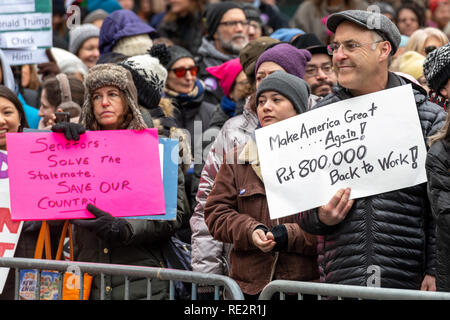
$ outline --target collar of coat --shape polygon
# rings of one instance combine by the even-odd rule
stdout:
[[[255,140],[252,138],[250,138],[241,151],[238,156],[238,163],[249,163],[256,174],[260,179],[262,182],[263,180],[261,172],[260,164],[257,147]]]

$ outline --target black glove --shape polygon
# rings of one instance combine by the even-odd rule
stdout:
[[[117,218],[112,216],[108,213],[103,211],[91,204],[87,204],[87,210],[97,217],[93,219],[81,219],[71,220],[71,223],[80,227],[85,228],[88,230],[96,233],[98,237],[106,241],[118,242],[122,243],[126,243],[131,235],[130,227],[128,223],[125,219]]]
[[[288,247],[288,234],[286,226],[284,224],[280,224],[273,227],[270,231],[273,234],[276,244],[272,251],[279,251]]]
[[[76,123],[68,122],[59,122],[52,126],[51,129],[53,132],[64,133],[65,137],[67,140],[71,140],[78,141],[80,138],[80,134],[82,134],[86,131],[84,126],[80,124]]]

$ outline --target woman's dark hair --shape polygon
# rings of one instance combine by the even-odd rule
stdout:
[[[20,101],[16,95],[15,93],[5,86],[1,85],[0,86],[0,97],[2,97],[8,100],[13,103],[19,114],[20,120],[19,132],[23,132],[23,129],[29,127],[28,122],[27,122],[24,109]]]
[[[423,7],[416,3],[412,1],[406,1],[408,2],[404,2],[396,11],[396,14],[395,23],[397,26],[399,19],[399,13],[404,9],[408,9],[412,11],[416,16],[418,20],[419,27],[424,27],[426,24],[426,18],[425,13],[424,15],[425,10]]]
[[[47,99],[49,103],[57,108],[62,102],[61,91],[59,82],[54,75],[44,81],[41,87],[46,90]],[[83,83],[79,79],[74,76],[67,76],[69,82],[71,94],[72,96],[72,100],[80,106],[82,106],[84,101],[84,97],[85,89]]]

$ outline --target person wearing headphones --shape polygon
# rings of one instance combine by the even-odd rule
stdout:
[[[63,73],[47,78],[43,83],[41,97],[41,105],[39,109],[39,115],[41,119],[38,125],[38,129],[49,129],[57,122],[56,115],[57,112],[64,112],[69,113],[70,121],[73,122],[78,122],[78,119],[81,112],[81,106],[84,101],[84,85],[79,79],[74,76],[68,76]]]

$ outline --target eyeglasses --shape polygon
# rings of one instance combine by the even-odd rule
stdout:
[[[219,25],[223,25],[227,27],[235,27],[239,24],[241,24],[243,28],[244,28],[248,27],[249,23],[248,21],[227,21],[225,22],[220,22]]]
[[[331,74],[334,70],[332,65],[328,63],[324,64],[320,65],[322,66],[307,66],[306,71],[305,69],[305,74],[310,77],[317,76],[319,68],[320,69],[321,69],[323,73],[327,75]]]
[[[255,21],[256,22],[250,22],[249,21],[248,26],[256,29],[261,28],[261,24],[259,24],[259,23]]]
[[[178,78],[181,78],[185,76],[187,71],[189,71],[192,76],[195,77],[197,74],[199,70],[199,67],[197,66],[191,66],[193,67],[185,68],[182,67],[171,69],[168,70],[173,71]]]
[[[428,46],[424,48],[424,50],[426,54],[427,55],[436,49],[438,48],[435,46]]]
[[[326,47],[329,55],[332,55],[338,51],[341,46],[343,47],[343,51],[348,52],[352,52],[356,50],[356,49],[365,45],[374,44],[386,41],[384,40],[380,40],[376,41],[367,43],[359,43],[351,41],[346,41],[340,44],[336,42],[332,43]],[[376,49],[372,46],[372,50]]]

